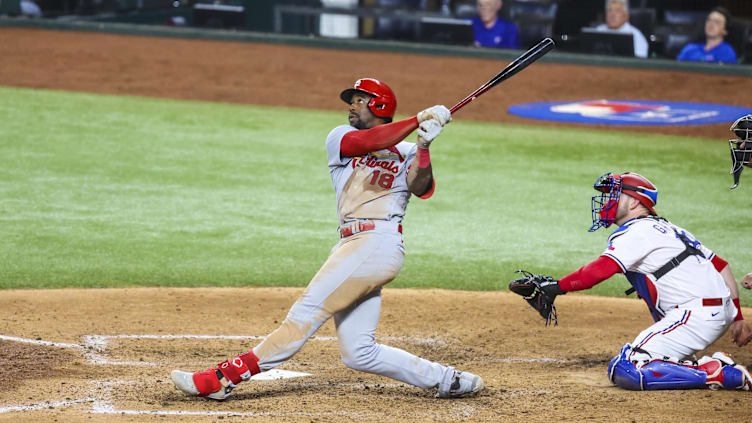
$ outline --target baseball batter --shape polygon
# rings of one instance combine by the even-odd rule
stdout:
[[[239,383],[258,373],[272,369],[290,359],[329,318],[334,317],[342,360],[350,368],[389,377],[425,389],[437,388],[437,397],[454,397],[477,392],[485,386],[479,376],[420,358],[402,350],[376,343],[374,337],[381,309],[381,288],[398,276],[404,257],[401,222],[411,193],[425,199],[432,195],[435,186],[428,147],[451,119],[450,111],[443,106],[433,106],[408,119],[392,122],[397,105],[395,94],[385,83],[371,78],[357,80],[353,88],[344,90],[339,97],[349,105],[349,124],[335,127],[326,138],[329,171],[336,195],[340,241],[333,247],[328,258],[289,312],[282,325],[251,350],[208,370],[195,373],[173,370],[171,377],[177,389],[188,395],[224,400]],[[417,143],[403,142],[417,128]]]
[[[652,183],[641,175],[630,173],[614,175],[607,173],[598,179],[593,187],[601,193],[592,198],[593,231],[616,223],[619,227],[608,237],[608,246],[599,258],[556,282],[544,285],[541,289],[551,298],[567,292],[587,289],[617,273],[623,273],[649,308],[656,323],[643,331],[611,361],[608,370],[611,381],[623,388],[637,390],[707,388],[752,390],[752,382],[749,371],[722,352],[695,360],[694,354],[708,347],[729,329],[733,340],[740,348],[752,340],[752,330],[742,317],[736,281],[727,262],[712,252],[690,233],[656,214],[658,191]]]

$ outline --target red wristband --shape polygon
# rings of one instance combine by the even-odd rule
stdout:
[[[418,167],[421,168],[426,168],[431,164],[430,159],[430,153],[428,149],[426,149],[418,148]]]
[[[737,315],[734,320],[735,321],[744,320],[741,309],[740,303],[740,299],[738,297],[733,299],[733,302],[738,311]]]

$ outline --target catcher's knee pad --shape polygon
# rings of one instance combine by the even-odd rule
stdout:
[[[629,358],[633,351],[632,347],[626,344],[617,356],[612,359],[609,365],[609,378],[613,383],[622,388],[632,390],[654,390],[677,389],[688,389],[705,387],[706,373],[700,370],[660,359],[653,359],[644,365],[642,358],[635,364]],[[639,351],[638,354],[650,354]]]

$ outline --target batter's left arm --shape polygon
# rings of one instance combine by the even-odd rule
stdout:
[[[435,187],[435,182],[433,176],[429,149],[431,142],[442,132],[442,125],[437,119],[430,119],[421,122],[418,130],[417,155],[407,173],[407,178],[408,190],[413,194],[425,199],[432,195]]]
[[[430,154],[428,149],[423,149],[419,147],[417,154],[412,166],[408,169],[407,178],[408,190],[413,194],[421,198],[427,198],[431,196],[435,187],[435,182],[433,178],[432,167],[430,160]]]

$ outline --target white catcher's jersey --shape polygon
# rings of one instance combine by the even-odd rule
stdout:
[[[608,246],[603,254],[615,260],[624,272],[630,271],[646,275],[649,283],[653,284],[657,293],[654,305],[664,313],[671,308],[685,306],[692,301],[701,298],[726,298],[730,296],[730,292],[722,277],[711,262],[714,254],[711,250],[700,244],[692,234],[664,219],[648,217],[629,220],[610,235]],[[701,251],[704,257],[695,255],[688,257],[676,267],[657,280],[653,273],[685,250],[685,245],[677,236],[677,232],[686,236],[689,242]]]
[[[370,153],[360,157],[342,157],[340,153],[341,140],[345,134],[358,129],[348,125],[342,125],[333,129],[326,138],[326,146],[330,174],[336,194],[339,222],[341,224],[358,219],[394,221],[398,223],[402,221],[410,195],[407,185],[407,170],[417,154],[417,144],[408,142],[400,142],[395,146],[399,154],[386,149]]]

